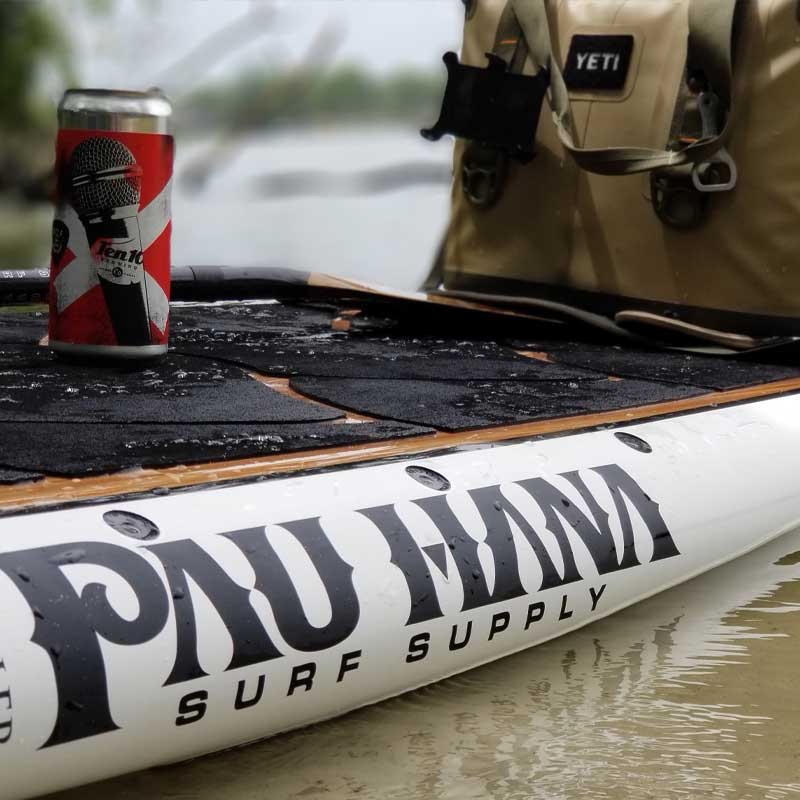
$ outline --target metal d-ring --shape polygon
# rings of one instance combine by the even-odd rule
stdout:
[[[697,191],[704,193],[726,192],[735,188],[738,180],[738,171],[735,163],[725,147],[723,146],[711,156],[710,160],[694,165],[692,172],[692,184]],[[702,135],[703,139],[713,137],[719,134],[718,125],[719,97],[711,91],[703,91],[698,95],[697,104],[701,119],[702,127]],[[703,182],[702,178],[709,174],[713,176],[719,172],[714,168],[718,163],[727,167],[729,174],[728,180],[713,180],[709,182]]]
[[[737,186],[738,174],[737,166],[725,147],[723,147],[713,155],[710,160],[694,165],[692,172],[692,183],[697,191],[707,193],[731,191]],[[715,167],[718,163],[725,165],[729,171],[729,177],[727,181],[720,181],[705,183],[701,179],[707,174],[716,172]]]

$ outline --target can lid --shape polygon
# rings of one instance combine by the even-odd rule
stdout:
[[[127,113],[148,116],[169,116],[172,110],[170,102],[161,90],[156,88],[144,92],[124,90],[114,90],[90,88],[73,88],[66,91],[59,106],[60,110],[78,111],[82,110],[93,111],[104,111],[116,113]]]

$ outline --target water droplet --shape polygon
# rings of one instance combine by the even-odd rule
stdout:
[[[79,563],[81,561],[86,557],[86,552],[82,549],[72,549],[63,551],[52,556],[49,559],[50,563],[58,565]]]

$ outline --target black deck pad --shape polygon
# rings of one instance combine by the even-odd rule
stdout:
[[[329,300],[175,305],[171,315],[171,354],[159,361],[125,367],[70,364],[35,346],[47,327],[44,313],[3,311],[0,325],[0,482],[21,480],[19,473],[77,475],[239,458],[355,444],[426,434],[433,428],[454,431],[601,412],[680,399],[718,390],[800,376],[799,367],[754,359],[714,357],[619,347],[617,342],[582,342],[558,337],[564,326],[527,325],[522,331],[478,314],[455,317],[428,309],[410,312],[360,298],[359,302]],[[247,374],[247,370],[291,378],[291,385],[304,396],[335,406],[331,408],[278,393]],[[342,417],[344,408],[386,421],[351,424],[333,423]],[[344,309],[363,309],[335,328],[331,323]],[[555,364],[521,355],[522,351],[547,351]]]
[[[176,351],[222,358],[272,376],[309,376],[347,378],[459,380],[465,377],[486,380],[579,380],[596,376],[579,368],[546,363],[521,356],[491,338],[482,338],[480,330],[460,331],[448,336],[427,331],[420,325],[414,334],[390,318],[374,315],[363,320],[357,318],[349,332],[334,331],[331,326],[337,310],[298,305],[253,303],[245,305],[179,306],[173,309],[171,320],[171,344]],[[484,324],[484,335],[492,334]]]
[[[366,415],[394,419],[451,431],[600,412],[661,402],[703,394],[704,390],[694,387],[685,387],[648,381],[599,379],[590,381],[447,381],[336,379],[310,378],[291,378],[291,386],[304,394]]]
[[[24,426],[0,422],[0,440],[3,444],[2,459],[7,466],[67,476],[113,472],[140,467],[155,467],[261,456],[338,446],[351,445],[428,434],[431,430],[396,422],[377,422],[354,424],[316,423],[275,425],[252,424],[200,425],[147,425],[58,423]]]
[[[5,485],[26,482],[34,480],[40,480],[46,477],[42,474],[33,472],[26,470],[19,470],[0,466],[0,485]]]
[[[710,390],[725,390],[755,385],[790,378],[800,377],[800,364],[780,363],[780,355],[767,352],[758,355],[730,357],[687,353],[674,351],[642,349],[610,342],[599,344],[579,341],[549,340],[540,339],[535,341],[515,340],[508,343],[517,349],[545,351],[559,364],[597,371],[605,375],[695,386]],[[769,363],[774,357],[775,363]]]
[[[47,422],[185,423],[240,422],[294,422],[334,420],[343,415],[335,410],[280,394],[252,377],[240,368],[220,361],[171,353],[164,359],[133,366],[85,365],[63,362],[44,348],[28,345],[0,345],[0,421],[23,423]]]
[[[0,312],[0,344],[36,344],[41,338],[47,334],[48,320],[48,312],[40,310],[20,311],[6,309]]]

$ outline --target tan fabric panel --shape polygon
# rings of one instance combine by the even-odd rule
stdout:
[[[640,146],[663,147],[668,139],[679,89],[684,73],[688,32],[688,3],[669,0],[609,3],[567,2],[560,4],[559,36],[563,53],[574,33],[582,33],[599,9],[605,10],[603,23],[613,22],[618,31],[635,33],[639,60],[634,86],[628,98],[619,103],[591,102],[587,128],[577,132],[582,146]],[[639,296],[643,287],[657,296],[673,296],[674,280],[669,269],[651,270],[647,274],[645,286],[642,258],[663,235],[663,226],[654,213],[649,198],[649,177],[645,175],[618,177],[581,173],[573,237],[574,247],[567,281],[576,288]]]
[[[549,123],[550,111],[545,100],[537,141],[538,155],[530,165],[511,163],[505,189],[497,205],[489,209],[477,209],[464,197],[460,166],[465,143],[458,141],[455,148],[452,199],[452,216],[445,245],[445,285],[462,274],[477,275],[495,274],[525,280],[539,280],[560,284],[568,279],[574,211],[576,206],[579,170],[573,162],[566,158],[553,125]],[[485,53],[492,50],[499,19],[507,0],[478,0],[477,12],[465,27],[462,61],[473,66],[486,66]],[[576,118],[583,115],[583,104],[578,103],[575,110]],[[529,59],[525,69],[525,74],[533,74],[533,67]]]
[[[800,105],[797,94],[800,83],[800,32],[796,0],[744,0],[736,53],[733,133],[728,148],[737,165],[740,179],[734,191],[711,195],[709,221],[697,230],[681,231],[663,225],[652,210],[648,175],[613,177],[582,173],[562,149],[547,109],[543,110],[538,135],[538,156],[529,165],[512,164],[503,196],[493,209],[476,209],[463,196],[460,179],[461,143],[456,146],[452,217],[445,248],[445,285],[457,287],[462,276],[488,276],[601,292],[676,304],[762,314],[800,317]],[[626,85],[620,92],[572,93],[576,140],[584,146],[666,146],[685,69],[689,0],[549,0],[548,11],[562,66],[573,33],[632,33],[634,50]],[[484,66],[484,53],[491,49],[505,0],[479,0],[476,15],[465,25],[464,62]]]

